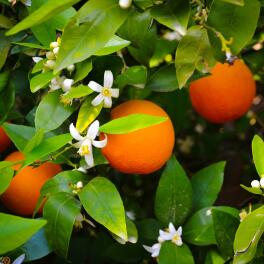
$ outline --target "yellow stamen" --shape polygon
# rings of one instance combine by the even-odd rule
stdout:
[[[179,241],[180,237],[178,234],[175,234],[172,239],[173,242],[175,242]]]
[[[82,156],[89,155],[91,153],[89,149],[89,146],[87,145],[83,145],[82,147],[81,145],[80,152],[81,157]]]
[[[103,95],[109,97],[111,96],[111,92],[109,88],[107,87],[103,87],[102,92]]]

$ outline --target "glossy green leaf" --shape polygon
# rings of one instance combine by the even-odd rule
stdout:
[[[232,258],[233,254],[233,244],[235,236],[235,234],[240,222],[238,218],[231,215],[231,214],[218,210],[213,209],[212,212],[213,223],[215,236],[218,248],[222,255],[229,259]]]
[[[43,88],[47,87],[50,82],[55,76],[52,71],[50,71],[46,72],[40,73],[36,75],[32,78],[31,77],[30,84],[30,89],[32,93],[34,93]]]
[[[67,258],[69,245],[74,224],[77,216],[80,214],[81,206],[80,202],[70,194],[62,192],[50,196],[45,204],[43,212],[43,216],[48,222],[45,228],[48,240],[50,244],[56,253],[62,257]]]
[[[78,0],[70,0],[58,1],[54,2],[53,0],[49,0],[39,8],[33,12],[27,17],[23,20],[17,24],[7,32],[7,35],[12,35],[18,33],[18,32],[31,27],[34,25],[37,25],[51,18],[55,15],[70,7],[74,4],[80,1]]]
[[[28,153],[30,152],[41,143],[44,138],[44,133],[43,129],[39,129],[41,130],[36,131],[35,135],[32,138],[27,144],[24,149],[23,152],[24,153]]]
[[[229,3],[234,4],[241,6],[245,5],[244,4],[244,0],[219,0],[221,1]]]
[[[66,145],[72,138],[70,134],[62,134],[60,135],[48,138],[44,140],[36,147],[29,153],[25,153],[26,157],[25,161],[23,165],[26,166],[31,164],[36,161],[41,159],[47,156]]]
[[[35,64],[31,72],[32,74],[42,71],[44,67],[45,62],[46,64],[47,59],[43,59],[41,60]]]
[[[180,89],[181,88],[186,85],[187,82],[192,75],[196,69],[203,72],[209,72],[211,67],[213,66],[215,62],[211,51],[209,42],[206,30],[198,26],[194,26],[189,28],[186,35],[182,38],[177,48],[176,53],[175,61],[176,69],[176,74]]]
[[[48,48],[40,45],[38,44],[32,43],[18,42],[14,42],[16,43],[12,43],[14,44],[22,46],[31,48],[44,50],[48,50]]]
[[[76,72],[74,77],[74,81],[75,83],[81,80],[82,80],[89,74],[93,67],[92,62],[92,61],[93,60],[90,59],[86,60],[76,64]]]
[[[166,121],[167,119],[166,117],[156,116],[144,114],[132,114],[125,117],[118,118],[111,121],[101,126],[99,130],[102,132],[109,134],[124,134],[136,131],[147,127],[156,125]]]
[[[59,91],[55,91],[50,93],[49,93],[44,96],[41,101],[37,108],[35,116],[35,124],[37,129],[44,129],[45,132],[53,130],[57,128],[73,113],[74,109],[74,108],[70,106],[66,106],[60,103],[60,98],[61,92]]]
[[[41,220],[29,219],[11,215],[0,213],[0,239],[1,241],[5,241],[4,243],[0,243],[0,254],[3,254],[8,252],[18,247],[24,243],[35,233],[47,223],[45,220]]]
[[[155,203],[155,214],[159,221],[165,225],[166,225],[170,222],[174,223],[175,227],[181,225],[190,213],[192,206],[192,189],[191,184],[184,170],[173,155],[168,162],[163,172],[159,182],[158,188],[156,192]]]
[[[63,31],[62,40],[60,50],[56,64],[56,72],[66,67],[71,64],[87,59],[105,46],[108,41],[112,38],[117,30],[125,20],[129,11],[121,9],[115,0],[90,0],[80,8],[76,15],[72,18]]]
[[[14,172],[14,170],[8,165],[11,163],[4,161],[1,162],[1,167],[4,166],[3,168],[0,168],[0,195],[5,192],[5,191],[8,187],[12,180]]]
[[[187,245],[185,244],[181,246],[177,246],[177,245],[169,241],[163,242],[160,251],[158,263],[161,264],[170,264],[194,264],[194,260],[192,254],[192,253]]]
[[[218,206],[216,207],[210,207],[204,208],[198,211],[191,216],[185,224],[183,228],[184,232],[183,233],[183,237],[186,242],[199,246],[203,246],[217,244],[217,243],[214,230],[212,214],[212,210],[219,210],[227,213],[233,216],[234,217],[238,217],[239,212],[237,209],[229,207],[223,206]]]
[[[96,118],[100,113],[102,109],[103,104],[100,104],[96,106],[93,106],[91,105],[92,97],[88,97],[83,103],[80,108],[78,115],[77,121],[76,123],[76,127],[78,131],[83,132]]]
[[[6,61],[9,50],[11,46],[11,44],[9,40],[5,35],[5,31],[4,30],[0,30],[0,40],[1,38],[0,47],[0,71],[4,65]]]
[[[262,139],[257,135],[255,135],[252,142],[252,151],[254,163],[257,171],[260,177],[264,177],[264,143]]]
[[[107,179],[102,177],[96,177],[87,184],[78,194],[81,202],[87,213],[96,221],[104,226],[110,231],[126,241],[128,240],[128,236],[127,232],[125,212],[122,200],[119,193],[114,184]]]
[[[89,95],[94,92],[94,91],[87,86],[88,85],[82,85],[82,84],[76,87],[72,87],[72,89],[68,92],[64,94],[61,96],[62,100],[70,100],[76,98],[80,98]]]
[[[0,15],[0,28],[4,28],[7,29],[12,27],[13,25],[12,21],[7,17],[1,14]]]
[[[10,73],[8,72],[10,71],[4,71],[6,72],[1,72],[0,75],[0,92],[7,86],[9,78]]]
[[[199,209],[213,205],[217,198],[218,194],[220,191],[223,183],[224,177],[225,162],[218,162],[207,167],[199,171],[192,176],[191,180],[193,192],[193,207],[194,211],[199,210]]]
[[[244,0],[244,6],[235,5],[221,1],[213,1],[208,18],[207,24],[215,30],[222,33],[226,40],[233,39],[232,44],[230,45],[232,53],[235,55],[239,53],[242,49],[250,40],[252,38],[256,28],[260,12],[260,5],[259,1],[255,0]],[[211,29],[208,32],[211,45],[214,52],[216,58],[221,59],[221,54],[223,57],[222,47],[218,37],[216,35]]]
[[[170,92],[175,90],[179,88],[177,80],[175,74],[175,68],[174,64],[170,64],[162,67],[155,71],[153,75],[151,75],[148,82],[146,86],[150,89],[157,92]]]
[[[190,5],[188,1],[184,0],[177,0],[179,1],[171,0],[167,0],[167,4],[154,6],[151,10],[151,15],[160,23],[179,33],[179,35],[183,35],[186,33],[186,29],[188,24],[190,13]]]
[[[254,194],[263,195],[263,193],[261,189],[259,188],[248,187],[242,184],[240,186],[247,191]]]
[[[225,259],[216,251],[215,250],[211,250],[207,253],[206,257],[205,264],[223,264],[225,263]]]
[[[234,250],[235,254],[233,264],[245,264],[254,258],[257,248],[258,243],[261,237],[264,232],[264,206],[262,206],[255,210],[244,219],[240,224],[237,230],[235,237],[234,246]]]
[[[35,128],[27,126],[21,125],[12,124],[8,123],[4,123],[3,126],[4,129],[8,136],[12,141],[15,145],[19,151],[23,151],[29,140],[34,136],[35,132]]]
[[[130,44],[130,41],[125,40],[115,35],[106,43],[106,44],[103,48],[97,51],[94,55],[99,56],[103,56],[111,54],[120,50],[126,47]]]

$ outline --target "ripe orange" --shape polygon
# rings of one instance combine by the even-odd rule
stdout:
[[[168,120],[162,123],[135,131],[127,134],[108,135],[108,141],[106,147],[102,149],[102,153],[107,159],[112,167],[124,173],[147,174],[151,173],[161,168],[169,158],[172,152],[175,138],[173,125],[166,112],[159,106],[149,101],[143,100],[130,100],[118,106],[111,111],[111,118],[114,119],[132,114],[140,113],[168,117]]]
[[[11,141],[7,135],[2,127],[0,127],[0,152],[2,152],[6,150],[11,144]]]
[[[202,78],[191,83],[190,88],[190,96],[193,107],[202,117],[214,123],[223,123],[234,120],[242,116],[249,110],[256,93],[256,85],[250,70],[241,60],[236,60],[233,66],[232,65],[217,63],[212,71],[212,75]]]
[[[28,166],[19,171],[12,180],[8,188],[5,192],[1,197],[1,200],[6,207],[10,210],[17,214],[21,215],[26,216],[32,215],[37,202],[40,195],[40,191],[42,187],[47,180],[61,171],[61,167],[59,165],[49,162],[47,162],[35,168]],[[13,162],[22,160],[25,158],[21,152],[16,151],[7,156],[5,160],[8,161],[13,161]],[[22,164],[17,164],[13,166],[14,170],[18,170]]]

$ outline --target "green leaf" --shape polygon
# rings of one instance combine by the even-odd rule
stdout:
[[[203,246],[217,244],[213,224],[212,214],[212,210],[216,209],[227,213],[235,217],[238,217],[239,212],[237,209],[229,207],[223,206],[219,206],[217,207],[210,207],[204,208],[198,211],[191,216],[185,224],[183,228],[184,232],[183,233],[184,240],[189,243],[199,246]]]
[[[169,64],[171,65],[166,65],[160,68],[151,75],[147,84],[147,88],[157,92],[170,92],[175,90],[179,88],[177,80],[175,74],[175,68],[174,64]]]
[[[16,147],[19,151],[23,151],[28,142],[35,134],[35,128],[27,126],[12,124],[8,123],[4,123],[3,126],[4,129],[8,136],[15,145]]]
[[[59,127],[64,121],[68,119],[69,116],[73,113],[74,109],[74,108],[70,106],[66,106],[60,103],[60,98],[61,92],[59,91],[56,91],[49,93],[44,96],[41,101],[37,108],[35,118],[35,124],[37,129],[44,129],[45,132],[53,130]]]
[[[194,264],[194,260],[192,254],[192,253],[186,244],[182,245],[183,246],[178,246],[170,241],[163,242],[160,251],[158,264],[163,264]]]
[[[96,118],[100,113],[102,109],[103,104],[100,104],[96,106],[92,106],[91,103],[91,102],[93,98],[90,96],[85,100],[81,106],[79,111],[77,120],[76,125],[77,130],[81,132],[83,132]]]
[[[114,35],[106,44],[103,48],[97,51],[94,55],[99,56],[103,56],[111,54],[122,49],[126,47],[130,44],[130,41],[125,40],[115,35]]]
[[[76,98],[80,98],[89,95],[94,92],[94,91],[87,86],[88,85],[82,85],[82,84],[76,87],[72,87],[69,92],[66,93],[61,96],[62,100],[70,100]]]
[[[12,27],[13,25],[12,21],[7,17],[1,14],[0,15],[0,28],[4,28],[7,29]]]
[[[125,20],[129,11],[125,10],[122,10],[119,6],[117,1],[113,0],[90,0],[80,8],[76,15],[70,21],[65,28],[63,32],[61,45],[56,64],[56,72],[66,67],[71,64],[87,59],[105,46]]]
[[[91,58],[76,64],[76,72],[74,77],[74,81],[75,83],[81,80],[82,80],[89,74],[93,67]]]
[[[45,47],[38,44],[33,43],[17,42],[12,43],[18,45],[31,48],[44,50],[48,50],[49,49]]]
[[[220,191],[223,183],[224,177],[225,162],[218,162],[207,167],[199,171],[192,176],[191,180],[193,192],[193,207],[194,211],[199,210],[199,209],[213,205],[217,198],[218,194]]]
[[[139,65],[141,66],[134,66],[130,67],[124,71],[121,75],[120,74],[116,80],[117,84],[117,85],[120,89],[125,87],[126,85],[130,85],[135,87],[138,88],[143,89],[145,86],[147,79],[147,69],[145,66]]]
[[[119,193],[114,184],[107,179],[102,177],[96,177],[87,184],[78,194],[81,202],[83,206],[89,215],[96,221],[104,226],[110,231],[126,241],[128,240],[125,212],[122,200]]]
[[[151,15],[160,23],[179,33],[180,35],[184,35],[186,33],[186,29],[188,24],[190,13],[190,5],[188,1],[184,0],[177,0],[179,1],[172,0],[168,0],[166,4],[154,6],[151,10]]]
[[[214,250],[210,250],[207,254],[206,257],[205,264],[225,264],[226,261],[223,258],[218,252]]]
[[[41,130],[36,131],[35,135],[32,138],[27,144],[25,147],[23,151],[23,153],[28,153],[30,152],[41,143],[44,137],[44,133],[43,129],[39,129]]]
[[[47,59],[43,59],[41,60],[35,64],[31,72],[32,74],[42,71],[44,67],[45,62],[46,64]]]
[[[5,72],[0,73],[0,92],[7,86],[9,78],[10,73],[9,71],[5,71]]]
[[[240,186],[247,191],[251,193],[259,195],[263,195],[263,193],[261,189],[259,188],[248,187],[242,184]]]
[[[205,73],[210,71],[210,67],[212,67],[215,62],[211,51],[209,42],[206,30],[201,28],[200,26],[194,26],[189,28],[186,35],[182,38],[177,48],[176,53],[175,61],[176,69],[176,74],[180,89],[181,88],[186,85],[187,82],[192,75],[196,69]]]
[[[17,33],[25,29],[32,27],[33,25],[37,25],[51,18],[55,15],[70,7],[74,4],[80,1],[78,0],[70,0],[58,1],[54,2],[53,0],[48,0],[39,8],[33,12],[27,17],[23,20],[17,24],[7,32],[7,35],[12,35]]]
[[[5,241],[4,243],[0,243],[0,254],[3,254],[14,249],[18,247],[24,243],[35,233],[48,222],[44,221],[46,220],[41,220],[29,219],[11,215],[0,213],[0,239],[1,241]]]
[[[125,117],[118,118],[111,121],[101,126],[99,130],[102,132],[109,134],[124,134],[136,131],[147,127],[156,125],[166,121],[167,117],[156,116],[145,114],[132,114]]]
[[[232,54],[237,55],[242,49],[251,39],[256,29],[259,16],[260,12],[260,5],[259,1],[255,0],[244,0],[244,6],[235,5],[221,1],[213,1],[208,18],[207,24],[215,30],[222,33],[226,40],[233,39],[231,46],[230,44]],[[211,45],[215,55],[217,59],[222,59],[223,53],[221,50],[222,46],[219,39],[213,31],[209,29],[208,33]]]
[[[46,232],[48,240],[51,246],[57,254],[67,259],[69,245],[72,232],[76,217],[80,214],[81,206],[80,202],[70,194],[61,192],[54,195],[50,196],[45,204],[43,212],[43,216],[48,222],[46,226]]]
[[[181,225],[190,213],[192,205],[192,189],[191,184],[185,172],[179,163],[173,155],[169,161],[168,161],[160,179],[155,199],[155,214],[159,221],[165,225],[166,225],[170,222],[174,223],[175,227]]]
[[[41,89],[46,88],[47,86],[50,82],[55,76],[52,71],[47,71],[49,72],[40,73],[36,75],[32,78],[31,77],[30,84],[30,89],[32,93],[34,93]]]
[[[44,140],[36,147],[29,153],[26,153],[26,157],[25,161],[23,165],[24,167],[29,165],[36,161],[41,159],[45,157],[59,149],[66,145],[72,138],[70,134],[64,134],[52,137],[51,137]]]
[[[234,250],[235,254],[233,264],[243,264],[247,263],[253,259],[255,255],[257,248],[258,243],[264,231],[264,206],[262,206],[255,210],[246,217],[240,224],[237,230],[235,237],[234,246]]]
[[[235,234],[239,224],[239,222],[238,218],[233,216],[228,213],[215,209],[213,209],[212,212],[213,223],[214,227],[214,231],[217,244],[219,250],[222,254],[224,256],[227,258],[232,258],[233,254],[233,244],[235,236]]]
[[[264,143],[262,139],[257,135],[255,135],[252,142],[252,151],[254,163],[257,171],[260,177],[264,177]]]
[[[9,50],[11,46],[11,44],[9,40],[5,35],[5,31],[4,30],[0,30],[0,40],[1,38],[0,47],[0,70],[1,70],[5,63],[8,55]]]
[[[219,0],[221,1],[233,4],[241,6],[245,5],[244,4],[244,0]]]
[[[1,166],[6,166],[8,167],[0,168],[0,195],[6,191],[13,178],[14,170],[8,165],[11,163],[4,161],[1,162]]]

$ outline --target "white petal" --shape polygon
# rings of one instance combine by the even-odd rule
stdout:
[[[163,241],[167,240],[171,240],[173,236],[169,233],[161,230],[159,232],[161,239],[165,240]]]
[[[53,50],[53,53],[56,55],[58,55],[59,51],[59,47],[55,47]]]
[[[31,2],[32,4],[31,0],[25,0],[24,3],[26,6],[31,6]]]
[[[174,223],[169,223],[169,231],[171,234],[175,234],[176,232],[176,230],[173,224]]]
[[[50,48],[53,49],[59,46],[58,42],[51,42],[50,44]]]
[[[62,84],[63,91],[66,92],[70,90],[72,85],[74,82],[74,80],[72,79],[65,79]]]
[[[88,87],[92,89],[94,91],[100,93],[101,92],[103,87],[99,84],[93,81],[90,81],[88,85]]]
[[[78,141],[80,142],[72,143],[70,144],[75,148],[80,148],[82,145],[82,141]]]
[[[20,255],[18,258],[17,258],[14,260],[12,264],[20,264],[24,261],[25,257],[25,254]]]
[[[107,144],[107,137],[105,134],[105,138],[103,140],[99,141],[93,140],[93,144],[92,142],[93,146],[95,146],[97,148],[104,148]]]
[[[158,257],[160,252],[161,246],[161,244],[159,243],[157,243],[152,246],[152,251],[153,251],[151,256],[154,257]]]
[[[107,108],[111,108],[112,106],[112,101],[111,97],[105,97],[104,100],[104,107]]]
[[[253,180],[251,183],[251,187],[254,188],[260,188],[260,182],[257,180]]]
[[[87,164],[89,168],[93,167],[94,165],[94,161],[92,151],[89,155],[85,155],[84,157]]]
[[[260,184],[263,189],[264,187],[264,178],[263,176],[260,180]]]
[[[84,173],[87,173],[87,169],[83,167],[79,167],[77,170]]]
[[[69,129],[70,133],[74,139],[79,140],[77,141],[82,141],[84,138],[80,135],[78,131],[73,124],[74,123],[71,123]]]
[[[87,131],[87,136],[88,138],[93,140],[94,139],[95,139],[99,130],[99,121],[97,120],[95,120],[89,127]]]
[[[177,246],[182,246],[183,244],[182,239],[180,238],[174,242]]]
[[[152,247],[151,247],[144,245],[143,244],[143,248],[150,253],[152,253],[153,252]]]
[[[98,106],[96,105],[102,104],[100,103],[104,100],[104,96],[101,94],[98,95],[93,99],[91,103],[93,106]]]
[[[180,235],[178,236],[182,236],[182,226],[180,226],[177,231],[177,233]]]
[[[111,88],[113,84],[113,75],[111,71],[108,70],[104,72],[104,87],[106,87]]]
[[[115,88],[111,88],[113,89],[110,89],[111,95],[112,97],[117,98],[119,97],[119,89]]]
[[[37,63],[42,60],[44,59],[40,57],[32,57],[33,61],[36,63]]]

